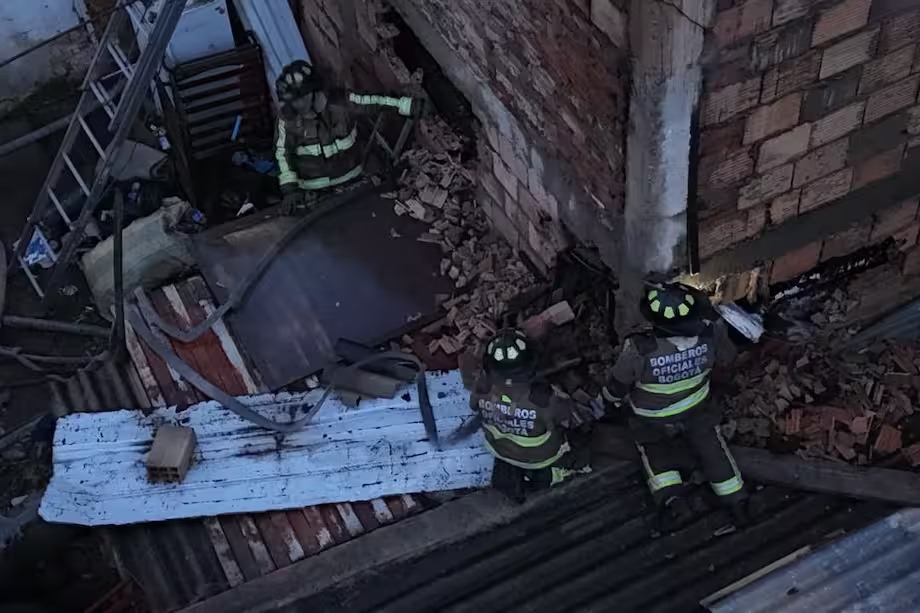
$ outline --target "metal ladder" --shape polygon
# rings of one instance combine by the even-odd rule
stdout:
[[[81,96],[58,151],[15,248],[15,256],[37,294],[43,298],[62,284],[67,266],[72,260],[98,203],[106,194],[115,159],[131,128],[162,61],[167,47],[184,9],[187,0],[163,0],[147,44],[133,64],[129,58],[135,50],[124,51],[120,44],[127,40],[136,42],[135,34],[124,7],[112,13],[83,83]],[[60,250],[56,253],[40,229],[51,206],[69,231],[64,237]],[[50,279],[44,287],[26,259],[26,252],[33,242],[42,246],[51,261]],[[108,124],[104,129],[93,131],[91,123],[98,121],[89,116],[101,106],[108,117]],[[66,199],[74,193],[80,212],[73,220],[65,208],[72,203]],[[85,179],[79,168],[91,168],[92,178]]]

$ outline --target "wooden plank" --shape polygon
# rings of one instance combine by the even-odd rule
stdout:
[[[144,391],[153,406],[165,406],[166,402],[150,363],[149,362],[138,338],[131,325],[126,323],[125,328],[125,336],[127,350],[136,370]]]
[[[284,512],[272,512],[267,514],[282,540],[287,550],[287,554],[290,561],[294,562],[305,557],[305,551],[300,544],[297,536],[287,516]]]
[[[257,526],[251,515],[239,515],[239,524],[243,535],[258,567],[261,574],[271,573],[275,569],[275,565]]]
[[[310,526],[317,539],[320,549],[325,549],[335,544],[335,541],[329,528],[328,528],[324,519],[320,512],[318,507],[305,507],[303,511],[305,519]]]
[[[306,520],[302,510],[298,509],[286,512],[290,523],[302,547],[307,555],[312,555],[320,551],[321,549],[316,536],[312,531],[310,525]]]
[[[245,579],[238,563],[234,558],[232,549],[224,532],[218,520],[214,517],[209,517],[202,520],[219,562],[224,572],[226,579],[231,587],[241,584]]]
[[[261,540],[267,549],[275,566],[281,568],[290,565],[291,561],[288,555],[287,548],[282,537],[271,520],[270,513],[259,513],[252,516],[261,536]]]
[[[334,506],[348,534],[353,538],[359,536],[364,533],[365,529],[350,503],[341,503]]]
[[[263,574],[250,549],[242,530],[239,516],[230,515],[217,518],[219,523],[231,549],[235,561],[239,567],[246,581],[255,579]]]
[[[353,510],[360,520],[366,531],[372,531],[381,525],[375,514],[370,502],[362,501],[360,502],[353,502],[352,505]]]
[[[325,524],[329,530],[333,539],[336,544],[347,542],[350,538],[341,519],[335,509],[335,505],[326,504],[318,506],[319,512],[323,519]]]
[[[386,502],[381,498],[377,498],[370,501],[373,510],[378,521],[381,525],[389,523],[394,520],[393,514]]]

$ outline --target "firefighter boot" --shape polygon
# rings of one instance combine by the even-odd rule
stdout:
[[[672,496],[663,503],[659,505],[652,530],[653,536],[657,536],[675,531],[688,522],[694,515],[692,508],[686,498],[682,496]]]

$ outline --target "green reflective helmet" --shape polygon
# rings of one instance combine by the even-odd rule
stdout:
[[[486,368],[491,371],[514,372],[522,371],[529,368],[533,364],[534,352],[531,341],[521,331],[514,329],[504,329],[499,331],[486,347]]]
[[[692,289],[681,284],[672,283],[668,284],[652,285],[646,288],[645,293],[641,299],[640,308],[644,315],[653,323],[675,323],[685,321],[698,316],[699,310],[699,300],[694,297]]]

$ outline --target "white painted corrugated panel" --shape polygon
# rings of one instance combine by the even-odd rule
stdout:
[[[479,434],[436,450],[427,440],[413,385],[399,392],[395,399],[363,400],[357,409],[348,409],[332,397],[304,430],[282,437],[253,425],[213,402],[203,402],[177,414],[174,407],[158,409],[146,417],[139,411],[71,414],[59,420],[54,439],[54,472],[39,512],[46,521],[90,525],[123,524],[224,514],[257,512],[350,501],[362,501],[397,494],[484,487],[491,479],[492,460]],[[145,462],[157,424],[178,423],[194,428],[198,441],[193,464],[182,484],[154,484],[147,482]],[[442,441],[471,417],[467,393],[457,371],[428,376],[429,392]],[[273,420],[289,420],[294,408],[317,401],[319,394],[317,390],[306,395],[268,394],[241,399]]]

